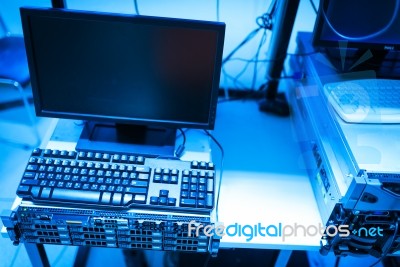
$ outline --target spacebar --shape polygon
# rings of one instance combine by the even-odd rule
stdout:
[[[56,200],[74,202],[96,203],[99,202],[100,196],[100,192],[92,191],[71,190],[65,189],[55,188],[52,195],[51,199]]]

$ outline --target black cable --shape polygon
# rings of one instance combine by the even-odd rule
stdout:
[[[177,129],[180,131],[183,138],[183,141],[181,145],[179,145],[175,152],[175,156],[179,158],[181,157],[183,152],[185,149],[186,139],[186,135],[184,131],[180,128]]]
[[[312,51],[314,52],[300,53],[302,54],[292,53],[288,53],[285,55],[292,56],[299,56],[297,57],[307,56],[320,53],[320,51]],[[253,62],[254,64],[255,60],[251,59],[248,59],[237,57],[234,58],[232,58],[228,61],[236,61]],[[277,59],[258,59],[257,62],[273,62],[279,60]]]
[[[339,267],[341,257],[340,256],[336,256],[334,267]]]
[[[220,1],[218,0],[216,0],[216,17],[217,21],[220,21]]]
[[[203,265],[203,267],[207,267],[210,261],[211,257],[210,253],[208,253],[205,261]]]
[[[382,253],[381,257],[374,263],[371,265],[370,266],[370,267],[374,267],[375,266],[383,260],[387,255],[390,249],[393,245],[399,230],[399,220],[400,220],[396,215],[396,221],[395,228],[392,239],[391,240],[387,248],[384,253]]]
[[[313,0],[310,0],[310,5],[311,3],[312,8],[317,15],[318,11]]]
[[[137,15],[140,15],[138,7],[138,3],[137,0],[133,0],[134,4],[135,11]]]
[[[237,88],[239,88],[238,83],[239,83],[239,79],[246,71],[250,65],[250,63],[255,63],[254,67],[253,78],[252,83],[250,88],[246,88],[246,86],[242,86],[244,90],[249,90],[254,89],[257,77],[257,71],[258,73],[257,67],[258,59],[260,51],[262,46],[265,42],[266,38],[266,31],[264,28],[263,34],[259,43],[256,53],[252,59],[250,60],[244,60],[246,63],[244,67],[242,69],[235,77],[229,76],[227,77],[229,78],[233,78],[232,80],[234,84]],[[224,76],[225,75],[227,75],[226,71],[222,68]]]
[[[224,150],[222,146],[218,141],[208,130],[204,130],[204,131],[214,142],[219,148],[221,153],[220,168],[220,175],[218,185],[217,197],[216,202],[215,208],[216,210],[216,220],[218,223],[218,213],[220,192],[221,188],[222,180],[223,169],[224,157]]]
[[[237,82],[238,83],[242,83],[240,82],[235,80],[235,77],[231,76],[233,75],[228,74],[224,68],[223,66],[222,68],[222,72],[226,77],[230,79],[235,83]],[[244,88],[242,89],[245,89],[245,85],[243,84],[240,85]]]
[[[251,86],[251,89],[255,90],[255,85],[257,77],[257,67],[259,54],[262,46],[265,42],[266,38],[266,31],[265,28],[262,36],[258,47],[256,52],[254,65],[253,74],[253,78]]]
[[[234,77],[233,81],[236,86],[239,81],[239,79],[246,71],[252,62],[247,62],[240,72]],[[249,90],[250,89],[246,89],[246,88],[243,84],[243,86],[245,90]],[[255,57],[254,56],[252,60],[254,60]]]
[[[230,53],[230,54],[223,59],[222,64],[223,65],[228,61],[229,61],[232,56],[244,45],[253,38],[261,29],[262,28],[256,28],[247,35],[240,44],[235,47]]]

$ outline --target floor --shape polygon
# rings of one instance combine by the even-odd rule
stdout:
[[[8,110],[0,110],[0,177],[2,186],[0,188],[0,211],[8,215],[15,196],[15,192],[31,150],[29,146],[35,143],[34,134],[32,137],[32,130],[26,117],[26,110],[23,106]],[[208,261],[207,266],[249,266],[249,262],[253,266],[271,266],[277,255],[277,251],[271,250],[253,250],[238,249],[220,251],[219,257],[208,259],[203,255],[191,254],[172,255],[159,252],[148,251],[143,255],[147,261],[147,266],[152,267],[174,266],[174,262],[180,261],[179,266],[202,266]],[[126,257],[121,249],[110,249],[96,248],[91,250],[86,266],[139,266],[132,264],[135,258]],[[14,246],[9,239],[0,237],[0,267],[9,267],[30,266],[29,258],[23,245]],[[51,266],[60,267],[74,266],[74,260],[77,251],[76,247],[48,245],[46,249]],[[295,252],[292,257],[289,266],[334,266],[335,261],[333,257],[322,258],[316,253],[309,253],[308,258],[306,252]],[[363,265],[370,265],[374,259],[360,260],[354,258],[341,260],[340,266]],[[40,136],[45,136],[47,127],[50,123],[50,119],[36,118],[35,125]],[[2,140],[6,138],[16,140],[25,144],[18,144]]]

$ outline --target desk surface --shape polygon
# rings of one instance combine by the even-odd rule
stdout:
[[[269,227],[268,232],[271,236],[261,236],[258,231],[250,241],[248,236],[241,235],[231,236],[225,235],[221,240],[220,248],[246,248],[304,250],[315,250],[319,248],[320,235],[315,233],[316,229],[320,226],[321,220],[309,180],[302,159],[290,118],[281,118],[268,114],[260,113],[256,101],[230,101],[221,103],[218,108],[216,128],[213,133],[222,145],[225,151],[223,175],[218,210],[218,221],[226,227],[232,225],[243,226],[247,225],[243,231],[247,234],[251,232],[250,226]],[[57,149],[74,149],[80,133],[82,126],[79,122],[66,120],[54,120],[45,139],[42,147]],[[210,155],[209,139],[201,130],[188,130],[187,135],[187,150],[183,159],[191,159],[208,160]],[[211,144],[213,161],[220,171],[220,152],[216,146]],[[290,233],[297,226],[298,236],[288,236],[284,239],[279,235],[279,231]],[[304,236],[304,227],[309,228],[310,235]],[[233,234],[235,228],[231,227],[228,233]],[[267,231],[263,228],[262,233]]]
[[[284,242],[281,237],[258,236],[247,242],[244,236],[224,236],[221,241],[221,247],[259,248],[270,249],[319,249],[320,235],[310,236],[303,236],[301,225],[307,227],[318,226],[322,223],[314,196],[304,164],[291,119],[278,117],[268,114],[259,112],[257,102],[249,100],[247,101],[233,101],[221,103],[218,108],[216,128],[214,134],[221,143],[225,151],[224,168],[219,207],[219,221],[227,225],[237,223],[243,225],[254,225],[259,223],[265,227],[272,225],[293,226],[298,225],[298,236],[287,237]],[[213,147],[213,161],[218,164],[217,156],[217,149]],[[272,227],[269,233],[273,233]]]

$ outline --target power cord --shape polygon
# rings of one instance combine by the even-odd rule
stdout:
[[[315,4],[313,0],[310,0],[310,4],[311,4],[313,11],[314,9],[315,14],[319,13],[318,12],[318,11]]]
[[[138,3],[137,0],[133,0],[134,4],[135,12],[137,15],[140,15],[138,7]]]
[[[219,23],[220,19],[220,1],[218,0],[216,0],[216,19]]]
[[[208,130],[204,130],[204,131],[213,141],[219,148],[221,153],[220,168],[220,172],[218,186],[216,203],[215,207],[216,211],[216,220],[218,223],[219,207],[219,199],[222,181],[223,173],[224,154],[224,150],[222,146],[219,142]]]
[[[179,158],[181,157],[185,149],[186,139],[186,135],[184,131],[180,128],[177,129],[180,131],[183,138],[182,144],[179,145],[175,152],[175,156]]]

